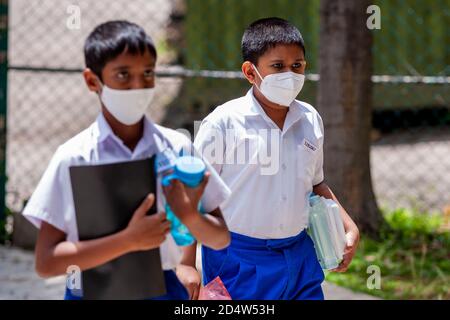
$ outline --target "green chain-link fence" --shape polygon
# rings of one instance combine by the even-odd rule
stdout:
[[[450,202],[450,85],[450,34],[447,29],[450,24],[450,0],[438,0],[433,2],[392,0],[378,0],[373,2],[381,9],[381,30],[373,30],[374,40],[373,52],[374,62],[373,89],[373,128],[372,168],[376,195],[382,207],[416,207],[421,210],[440,210]],[[284,17],[297,25],[305,38],[308,79],[300,98],[315,105],[317,92],[319,18],[320,0],[274,1],[266,0],[257,1],[231,0],[225,2],[210,0],[187,0],[188,7],[185,25],[185,44],[182,51],[183,64],[189,69],[224,70],[239,70],[241,62],[240,41],[244,28],[255,19],[270,16]],[[196,120],[222,102],[244,93],[248,87],[246,81],[227,79],[198,78],[185,82],[181,93],[177,99],[177,105],[183,108],[187,105],[191,107],[191,112]],[[177,126],[190,125],[192,120],[180,119],[170,119],[169,123]],[[240,72],[224,75],[230,78],[240,78]]]
[[[159,53],[159,76],[157,87],[157,99],[148,113],[154,120],[175,127],[183,127],[193,130],[193,120],[200,120],[217,105],[245,93],[249,85],[240,76],[240,40],[245,27],[252,21],[260,17],[277,16],[287,18],[299,27],[306,41],[308,68],[308,80],[301,95],[302,99],[314,105],[316,98],[319,21],[319,0],[226,0],[96,0],[43,0],[39,1],[16,0],[10,1],[9,42],[7,164],[7,205],[15,210],[20,210],[24,202],[31,194],[56,147],[91,123],[99,109],[97,97],[87,91],[79,70],[83,68],[82,42],[95,25],[110,19],[127,19],[142,25],[155,40]],[[381,8],[381,30],[374,30],[374,102],[372,164],[375,191],[380,204],[387,207],[416,206],[428,210],[439,210],[449,203],[450,177],[450,87],[450,39],[448,29],[450,22],[450,0],[420,1],[380,0],[373,2]],[[73,18],[79,11],[79,29]]]

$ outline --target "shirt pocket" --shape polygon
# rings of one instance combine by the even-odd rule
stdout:
[[[312,185],[312,182],[314,177],[316,157],[317,157],[317,151],[311,150],[303,144],[297,146],[297,178],[302,179],[304,183],[308,186]]]

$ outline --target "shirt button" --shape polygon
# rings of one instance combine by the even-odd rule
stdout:
[[[282,165],[282,169],[285,170],[286,170],[287,167],[286,164],[283,163]]]
[[[283,201],[286,201],[287,200],[287,196],[283,195],[282,198]]]

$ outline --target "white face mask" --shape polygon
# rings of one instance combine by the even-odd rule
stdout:
[[[290,71],[281,73],[270,74],[262,78],[255,65],[253,65],[255,70],[262,81],[260,87],[255,84],[259,91],[270,101],[279,105],[284,106],[289,106],[294,100],[300,92],[303,86],[305,78],[304,74],[298,74]]]
[[[110,88],[103,84],[100,98],[107,110],[120,122],[126,125],[131,125],[135,124],[141,120],[153,99],[155,88],[120,90]]]

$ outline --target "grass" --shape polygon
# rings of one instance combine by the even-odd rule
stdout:
[[[356,291],[363,292],[386,299],[450,299],[450,231],[442,229],[443,221],[442,215],[421,213],[413,210],[399,209],[383,215],[392,229],[381,231],[380,240],[375,241],[367,237],[362,236],[357,252],[347,272],[343,273],[327,273],[326,278],[329,281]],[[371,274],[366,273],[369,265],[377,265],[381,272],[381,289],[368,289],[367,280]]]

